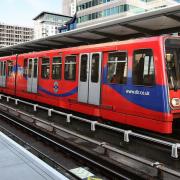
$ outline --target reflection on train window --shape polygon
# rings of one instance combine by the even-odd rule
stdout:
[[[86,82],[87,80],[87,72],[88,60],[88,56],[89,55],[85,54],[81,56],[81,60],[80,73],[80,81],[82,82]]]
[[[42,58],[41,73],[41,78],[44,79],[49,79],[50,71],[50,62],[49,58]]]
[[[7,61],[8,66],[8,70],[7,74],[9,77],[12,76],[13,72],[13,61]]]
[[[180,78],[179,76],[180,72],[180,65],[179,56],[180,52],[178,48],[170,47],[166,47],[166,65],[168,77],[169,88],[171,89],[178,88],[179,90],[180,86]]]
[[[109,83],[124,84],[127,82],[127,53],[125,52],[112,52],[114,53],[109,53],[108,63],[108,67],[107,80]]]
[[[60,80],[61,79],[62,65],[62,58],[60,57],[55,57],[53,58],[52,69],[52,79],[56,80]]]
[[[99,61],[100,55],[98,54],[94,54],[92,55],[91,66],[91,82],[97,83],[99,80]]]
[[[151,49],[140,49],[142,50],[138,50],[134,51],[133,71],[133,84],[137,85],[141,85],[150,86],[154,85],[155,81],[154,61],[153,57],[153,53]]]
[[[27,70],[28,63],[28,59],[24,59],[23,72],[23,77],[26,78],[27,76],[27,72],[28,68]]]
[[[72,55],[73,56],[67,56],[65,59],[65,69],[64,74],[65,80],[68,80],[75,81],[76,77],[76,56]]]

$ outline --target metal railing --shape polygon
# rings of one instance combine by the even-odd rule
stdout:
[[[11,107],[0,103],[0,106],[4,107],[6,110],[10,110],[15,112],[19,115],[23,115],[33,119],[33,123],[37,124],[39,122],[47,125],[48,126],[52,127],[51,131],[59,130],[92,143],[103,148],[105,153],[106,153],[108,149],[109,151],[120,154],[126,157],[136,161],[153,168],[157,169],[158,174],[160,174],[164,172],[179,178],[180,177],[180,173],[164,166],[163,164],[159,162],[155,162],[148,160],[142,158],[123,151],[113,147],[109,145],[104,142],[100,142],[79,134],[75,133],[64,128],[58,126],[51,122],[48,122],[26,113]],[[6,98],[9,103],[10,100],[14,100],[16,105],[20,102],[32,106],[34,111],[37,111],[39,107],[39,109],[47,110],[48,116],[52,116],[52,113],[54,113],[62,115],[66,117],[66,122],[69,123],[71,122],[72,118],[85,122],[89,123],[91,126],[90,130],[92,131],[96,131],[96,126],[100,126],[109,129],[119,132],[124,134],[124,141],[126,142],[130,142],[129,137],[129,136],[133,136],[139,138],[153,142],[168,146],[171,146],[172,148],[171,156],[175,158],[178,158],[178,149],[180,148],[179,144],[175,144],[170,142],[164,141],[132,132],[131,130],[126,130],[120,129],[103,124],[96,122],[98,121],[93,121],[66,113],[62,112],[35,104],[8,96],[7,96],[0,94],[0,98],[1,100],[3,96],[4,97]],[[15,123],[20,124],[19,123],[12,119],[2,114],[0,114],[0,116],[7,118],[11,121]],[[26,128],[28,128],[23,125],[20,125]]]
[[[69,123],[74,119],[84,122],[89,123],[90,125],[90,130],[94,132],[96,131],[96,128],[97,126],[112,130],[117,132],[123,134],[124,138],[124,142],[130,143],[130,137],[134,137],[137,138],[158,144],[172,148],[171,149],[171,157],[178,159],[179,156],[178,151],[180,148],[180,143],[175,143],[166,141],[148,136],[137,133],[134,132],[130,130],[126,130],[114,127],[104,124],[97,122],[99,121],[94,121],[67,113],[56,110],[49,108],[36,104],[31,103],[23,100],[18,99],[8,96],[1,94],[0,95],[0,99],[2,99],[2,97],[6,98],[7,102],[11,101],[9,100],[14,100],[16,105],[18,105],[18,103],[21,103],[32,106],[34,111],[36,112],[38,109],[42,109],[47,111],[49,117],[50,117],[54,114],[52,113],[56,114],[61,115],[66,117],[66,122]],[[61,127],[58,127],[54,124],[55,123],[45,121],[32,115],[25,113],[21,111],[5,105],[1,103],[0,104],[0,105],[10,109],[16,112],[24,115],[34,120],[34,123],[40,122],[49,126],[51,130],[49,131],[53,131],[55,127],[57,129]],[[60,129],[64,131],[65,131],[65,129],[63,130],[62,128]]]

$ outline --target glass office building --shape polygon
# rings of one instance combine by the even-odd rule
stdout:
[[[180,2],[179,1],[179,0],[132,0],[77,0],[77,27],[82,27],[93,24],[98,23],[120,17],[125,17],[152,10],[159,8],[165,7],[169,5],[174,5]]]

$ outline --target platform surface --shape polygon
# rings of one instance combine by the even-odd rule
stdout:
[[[55,180],[69,180],[65,176],[61,174],[51,167],[35,156],[12,140],[1,132],[0,133],[0,179],[3,180]]]

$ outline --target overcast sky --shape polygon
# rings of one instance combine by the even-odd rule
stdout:
[[[42,11],[48,11],[58,13],[62,13],[62,0],[0,0],[0,23],[10,24],[19,25],[29,26],[33,26],[33,21],[32,19]]]

